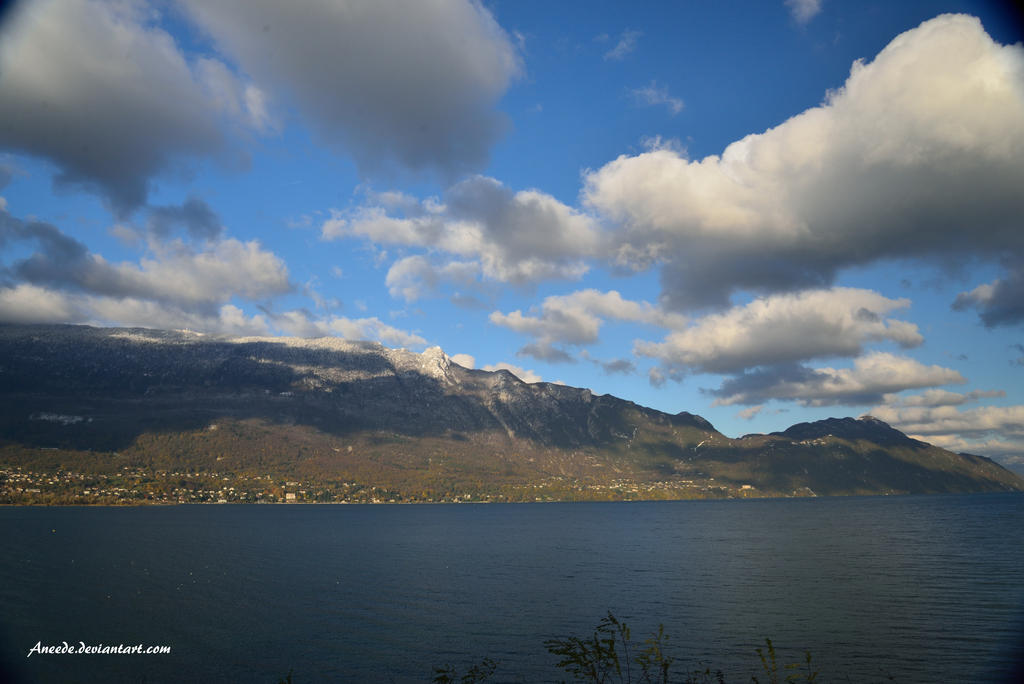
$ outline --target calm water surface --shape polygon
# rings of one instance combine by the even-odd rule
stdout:
[[[238,681],[275,683],[292,669],[296,683],[336,681],[429,681],[435,664],[467,665],[488,655],[501,663],[494,681],[552,681],[559,675],[543,646],[544,638],[587,633],[608,610],[629,623],[638,641],[664,623],[680,673],[702,661],[725,670],[728,682],[748,682],[759,666],[753,649],[769,636],[789,662],[809,649],[827,681],[965,682],[1011,681],[1024,633],[1024,495],[995,495],[610,504],[222,506],[123,508],[0,508],[0,535],[8,550],[0,560],[0,676],[28,682],[100,681],[173,682]],[[25,655],[37,643],[170,645],[171,655]]]

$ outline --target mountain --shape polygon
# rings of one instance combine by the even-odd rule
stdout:
[[[857,419],[849,418],[830,418],[809,423],[799,423],[782,432],[771,433],[772,435],[786,438],[792,441],[802,441],[820,439],[830,436],[841,438],[848,441],[866,440],[875,444],[893,446],[926,445],[922,442],[914,440],[880,420],[868,414]]]
[[[526,384],[507,371],[482,371],[460,367],[437,347],[418,353],[332,338],[227,338],[184,332],[63,326],[0,325],[0,501],[82,502],[232,500],[482,500],[616,499],[995,491],[1024,491],[1024,480],[983,457],[956,454],[912,439],[873,417],[832,419],[797,425],[778,433],[728,439],[701,417],[685,412],[671,415],[589,390],[547,383]]]

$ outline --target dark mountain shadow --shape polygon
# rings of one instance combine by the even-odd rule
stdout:
[[[126,448],[141,434],[200,430],[220,419],[260,419],[274,424],[310,426],[328,434],[343,435],[358,431],[383,431],[410,437],[440,437],[497,431],[559,449],[610,444],[632,432],[638,419],[713,429],[703,418],[684,413],[673,417],[614,397],[596,396],[585,390],[545,383],[526,384],[505,370],[494,373],[450,366],[439,377],[392,363],[378,344],[357,343],[344,350],[290,346],[282,342],[231,342],[215,339],[197,340],[184,334],[140,329],[109,330],[75,326],[0,326],[0,438],[30,446],[109,451]]]

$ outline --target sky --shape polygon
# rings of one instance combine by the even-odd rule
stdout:
[[[37,0],[6,6],[0,14],[0,321],[185,329],[211,334],[364,338],[419,352],[434,345],[468,368],[508,368],[526,382],[558,382],[608,393],[665,411],[698,413],[728,436],[779,430],[798,422],[870,413],[923,441],[1024,465],[1024,31],[1011,2],[779,0],[775,2],[575,2],[435,0]]]

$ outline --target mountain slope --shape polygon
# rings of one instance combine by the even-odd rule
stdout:
[[[463,496],[517,500],[541,498],[682,498],[704,496],[1023,490],[1024,481],[985,458],[959,455],[910,439],[876,419],[833,419],[794,426],[783,432],[729,440],[701,417],[684,412],[672,415],[587,390],[546,383],[526,384],[507,371],[491,372],[462,368],[436,347],[421,354],[335,339],[221,338],[178,332],[61,326],[0,326],[0,468],[9,472],[135,473],[135,490],[167,495],[169,473],[185,473],[200,480],[236,481],[254,496],[281,498],[287,488],[323,491],[336,500],[342,487],[379,488],[398,500],[435,500]],[[70,483],[62,492],[82,499]]]

